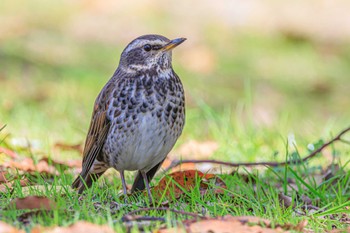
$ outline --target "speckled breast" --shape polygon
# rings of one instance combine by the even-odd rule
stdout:
[[[112,94],[107,114],[111,124],[109,133],[103,149],[105,159],[111,167],[121,170],[142,170],[147,171],[164,159],[173,147],[181,133],[184,125],[185,118],[184,93],[180,79],[173,71],[167,75],[159,76],[150,76],[146,75],[135,78],[130,77],[118,81],[117,86]]]

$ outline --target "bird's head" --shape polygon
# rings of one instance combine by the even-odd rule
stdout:
[[[121,55],[120,63],[119,67],[125,71],[130,72],[137,72],[149,70],[154,69],[159,69],[163,70],[168,69],[172,67],[171,63],[172,59],[172,49],[174,48],[186,40],[185,38],[179,38],[172,40],[160,35],[145,35],[137,38],[128,44],[128,45],[124,50]]]

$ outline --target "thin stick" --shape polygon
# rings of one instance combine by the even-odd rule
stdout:
[[[125,215],[126,216],[131,215],[144,211],[150,211],[154,210],[161,211],[170,211],[178,214],[187,215],[193,217],[200,218],[204,218],[204,217],[199,215],[195,213],[187,212],[179,210],[167,208],[168,207],[150,207],[148,208],[141,208],[130,212]]]
[[[7,125],[6,124],[0,127],[0,131],[2,131]]]
[[[287,164],[296,164],[304,162],[312,158],[322,151],[325,148],[337,141],[342,141],[344,140],[340,138],[349,131],[350,131],[350,126],[342,131],[335,137],[329,141],[325,143],[320,147],[309,154],[309,155],[302,159],[295,160],[284,162],[258,162],[248,163],[250,162],[237,163],[227,162],[215,160],[176,160],[171,163],[164,171],[164,173],[168,172],[169,170],[182,164],[189,163],[213,163],[228,166],[235,167],[244,166],[248,167],[257,166],[270,166],[272,167],[283,166]]]
[[[160,221],[165,222],[166,220],[165,218],[161,217],[144,216],[136,216],[126,215],[122,217],[122,221],[124,222],[139,221]]]

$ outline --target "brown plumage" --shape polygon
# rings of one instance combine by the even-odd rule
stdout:
[[[78,188],[80,194],[87,187],[91,186],[93,181],[98,179],[111,166],[120,172],[124,194],[126,194],[126,186],[124,176],[124,170],[138,171],[131,191],[147,189],[150,198],[149,182],[153,177],[181,134],[184,124],[185,118],[184,91],[180,80],[172,68],[171,60],[172,56],[171,50],[186,39],[180,38],[171,41],[161,35],[146,35],[133,40],[123,51],[118,68],[112,77],[101,91],[95,102],[94,109],[83,153],[83,168],[81,174],[72,184],[72,188]]]

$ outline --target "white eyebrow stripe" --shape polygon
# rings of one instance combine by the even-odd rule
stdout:
[[[127,47],[124,51],[124,53],[127,53],[132,50],[138,47],[141,47],[145,45],[146,44],[154,45],[155,44],[166,44],[166,42],[162,40],[156,39],[158,40],[153,40],[151,41],[143,39],[138,39],[136,40],[127,46]]]

